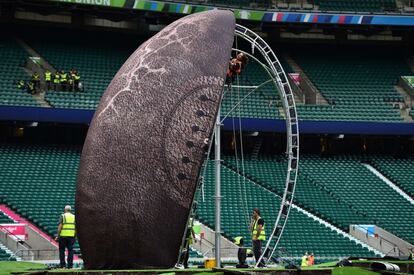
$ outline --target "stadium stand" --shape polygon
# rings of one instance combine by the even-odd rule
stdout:
[[[0,261],[16,261],[16,259],[13,255],[6,251],[6,249],[3,249],[1,245],[0,246]]]
[[[251,118],[261,118],[276,119],[281,117],[278,109],[277,102],[279,97],[275,95],[266,95],[273,92],[268,90],[275,86],[272,84],[265,84],[267,85],[251,93],[252,89],[246,89],[242,88],[238,89],[234,88],[232,92],[227,92],[223,98],[222,109],[222,116],[226,115],[230,112],[229,117]],[[245,96],[248,100],[241,101]],[[234,106],[239,103],[238,107],[234,108]]]
[[[295,203],[307,210],[337,226],[347,232],[350,224],[362,224],[371,223],[374,221],[368,217],[366,213],[356,208],[346,201],[341,199],[340,195],[334,193],[322,183],[316,182],[308,178],[307,175],[299,174],[299,179],[297,183],[295,194]],[[244,169],[244,175],[253,181],[269,189],[279,195],[283,195],[287,165],[286,161],[269,158],[263,156],[256,160],[245,159],[243,167]],[[233,156],[230,158],[225,158],[225,165],[236,171],[243,173],[241,164],[237,163]]]
[[[414,175],[410,172],[414,170],[414,158],[399,158],[401,159],[386,155],[382,156],[376,156],[371,159],[370,162],[376,169],[380,171],[407,193],[414,199]]]
[[[401,75],[411,74],[410,68],[403,58],[403,53],[386,48],[372,49],[368,47],[341,47],[337,46],[323,47],[310,47],[293,50],[291,54],[310,79],[330,104],[329,106],[306,105],[298,106],[298,115],[300,119],[331,120],[374,121],[398,122],[403,120],[398,109],[392,103],[404,103],[404,98],[395,90],[394,86]]]
[[[231,92],[227,91],[226,92],[223,98],[222,109],[222,116],[227,115],[233,108],[233,110],[229,116],[231,117],[254,118],[277,119],[282,118],[279,109],[281,105],[280,98],[276,91],[275,85],[271,81],[266,83],[270,78],[265,69],[256,61],[250,60],[247,66],[238,79],[235,79]],[[293,72],[292,68],[288,65],[284,59],[279,59],[287,74],[288,73]],[[245,98],[234,110],[233,107],[239,102],[244,98]],[[239,85],[243,88],[238,88]]]
[[[15,83],[19,80],[29,80],[29,75],[21,68],[28,58],[28,54],[14,41],[14,39],[6,35],[5,35],[0,38],[0,72],[2,77],[0,79],[0,105],[7,105],[11,106],[15,105],[20,106],[27,106],[36,107],[40,106],[34,98],[24,90],[18,89]]]
[[[12,254],[7,252],[4,248],[3,250],[0,243],[0,261],[7,261],[11,260],[12,261],[16,261],[16,258],[11,256],[13,255]],[[6,215],[4,213],[0,212],[0,224],[12,224],[16,222],[10,218]],[[1,198],[0,196],[0,200],[1,202]]]
[[[350,0],[346,1],[336,0],[315,0],[314,3],[319,6],[319,9],[325,11],[340,11],[363,12],[371,12],[369,13],[379,12],[396,11],[396,5],[395,0]]]
[[[143,41],[137,38],[134,43],[129,39],[122,39],[123,43],[118,43],[119,39],[117,35],[111,35],[107,33],[104,36],[92,33],[76,33],[77,39],[73,39],[75,32],[68,32],[58,38],[52,37],[45,32],[33,34],[26,33],[25,36],[31,46],[56,69],[68,71],[72,68],[77,69],[81,76],[81,80],[85,92],[81,93],[60,91],[47,93],[45,99],[51,106],[59,108],[86,109],[94,109],[96,108],[103,93],[118,70],[129,56],[135,49],[134,44],[138,44]]]
[[[360,54],[355,54],[355,49],[349,48],[340,49],[340,55],[336,49],[329,49],[317,47],[310,47],[304,51],[294,51],[294,57],[307,75],[331,105],[298,105],[299,119],[325,120],[380,121],[401,122],[403,118],[393,104],[403,102],[402,96],[396,92],[393,86],[399,76],[410,73],[409,68],[400,55],[383,54],[380,50],[374,51],[364,48],[358,50]],[[103,93],[116,71],[133,51],[138,40],[132,43],[129,39],[122,47],[117,47],[117,51],[113,51],[115,38],[108,37],[98,38],[91,34],[81,36],[84,42],[81,46],[67,36],[60,39],[53,39],[49,36],[40,34],[35,36],[27,35],[30,45],[35,49],[50,63],[56,68],[64,68],[68,70],[74,66],[80,73],[85,92],[47,92],[45,99],[52,107],[79,109],[95,109]],[[252,88],[237,88],[237,86],[257,87],[269,79],[265,71],[257,62],[251,61],[248,65],[238,81],[236,80],[231,91],[224,96],[222,113],[227,114],[238,100],[247,95],[247,100],[234,109],[230,116],[273,119],[282,117],[280,107],[281,103],[272,83],[265,84],[249,95]],[[281,62],[287,73],[293,71],[282,58]]]
[[[327,158],[323,158],[313,155],[306,155],[301,157],[301,173],[310,179],[325,186],[334,193],[340,196],[341,200],[348,202],[356,208],[366,214],[379,226],[412,243],[414,238],[411,221],[414,214],[414,210],[409,202],[393,190],[379,178],[361,164],[367,159],[361,156],[343,155]]]
[[[45,100],[49,102],[51,106],[59,108],[84,109],[95,109],[101,97],[107,86],[117,71],[135,48],[139,40],[132,42],[128,40],[122,47],[112,44],[118,39],[109,37],[101,38],[96,37],[89,33],[82,37],[83,44],[81,45],[69,37],[71,36],[65,36],[60,39],[52,39],[50,36],[41,34],[33,36],[26,34],[30,45],[37,51],[50,63],[56,68],[65,68],[66,71],[74,66],[80,73],[85,92],[83,93],[69,92],[47,92]],[[278,110],[274,108],[268,108],[268,101],[263,95],[263,90],[266,91],[266,87],[248,97],[255,103],[253,104],[249,103],[240,107],[242,117],[278,117]],[[240,79],[240,85],[258,85],[267,79],[263,69],[256,63],[252,62],[247,68],[245,73],[248,77]],[[224,110],[230,105],[231,99],[233,104],[238,101],[229,97],[229,95],[235,96],[235,93],[229,93],[226,99]],[[249,91],[241,89],[240,96],[244,96]],[[113,51],[115,46],[118,51]]]
[[[360,156],[342,156],[330,158],[322,158],[312,155],[301,156],[301,171],[296,189],[295,198],[296,203],[328,221],[347,231],[350,224],[376,224],[412,243],[414,236],[408,221],[414,213],[408,202],[369,171],[362,164],[367,158]],[[247,177],[278,194],[282,194],[284,186],[286,162],[274,158],[263,156],[256,161],[245,159],[244,166],[244,173]],[[390,157],[373,156],[368,158],[377,167],[393,180],[404,183],[400,184],[407,189],[412,188],[410,176],[401,171],[409,171],[413,163],[407,160],[408,164],[399,166],[404,160],[392,161]],[[231,158],[226,158],[225,163],[234,170],[242,172],[241,165]],[[388,209],[388,211],[378,211],[381,209]]]
[[[24,36],[30,45],[44,58],[57,69],[65,68],[65,72],[74,66],[80,73],[85,92],[71,92],[60,91],[47,93],[45,99],[52,107],[78,109],[95,109],[103,93],[114,75],[128,57],[135,49],[141,40],[128,38],[122,46],[113,43],[119,39],[107,35],[104,37],[88,33],[81,36],[83,42],[81,45],[72,39],[70,35],[55,39],[45,34],[39,33],[35,35],[26,33]],[[231,115],[240,115],[241,117],[260,118],[280,118],[278,104],[280,107],[279,96],[275,94],[273,83],[269,83],[256,90],[247,97],[248,101],[243,102]],[[239,79],[232,85],[249,86],[257,86],[270,79],[264,69],[256,62],[251,61]],[[223,106],[223,112],[227,113],[235,103],[248,94],[253,89],[233,88],[231,93],[225,94]],[[284,60],[280,60],[290,72],[291,69]],[[116,51],[112,50],[116,47]]]
[[[4,213],[0,212],[0,224],[8,224],[15,223],[15,221],[10,218],[6,215]]]
[[[55,236],[57,232],[58,219],[66,204],[74,205],[75,187],[78,166],[80,159],[80,147],[38,146],[8,145],[0,145],[0,175],[1,203],[5,203],[15,211],[35,224],[43,231],[51,236]]]
[[[253,207],[260,207],[264,220],[269,222],[266,230],[270,230],[272,218],[276,216],[279,207],[280,201],[279,197],[233,171],[222,165],[222,195],[225,199],[222,200],[222,227],[224,234],[231,238],[237,236],[245,236],[246,240],[246,245],[251,245],[250,234],[248,230],[248,225],[250,212]],[[376,255],[352,241],[344,237],[307,216],[292,208],[289,219],[281,241],[280,246],[285,248],[292,256],[300,256],[306,251],[312,251],[320,257],[340,257],[353,255],[354,256],[372,257]],[[205,184],[205,202],[200,204],[198,210],[198,218],[204,223],[212,227],[214,223],[214,188],[213,184]],[[207,165],[206,182],[210,183],[214,181],[214,165],[212,161]],[[244,187],[240,187],[243,183]]]
[[[1,144],[0,149],[0,187],[2,191],[2,202],[8,205],[18,213],[27,218],[51,236],[56,235],[57,219],[64,205],[74,203],[75,183],[80,157],[80,148],[64,146],[17,145]],[[327,228],[296,210],[292,210],[292,215],[288,223],[288,227],[282,245],[287,248],[290,253],[296,256],[301,256],[305,250],[313,251],[320,256],[375,256],[371,252]],[[248,237],[249,235],[243,214],[244,207],[240,207],[241,194],[237,191],[237,183],[243,177],[223,165],[223,194],[226,198],[223,202],[223,228],[226,235],[232,237],[242,234]],[[279,201],[278,197],[246,178],[246,191],[249,195],[248,204],[251,208],[257,206],[263,208],[264,216],[268,221],[276,213]],[[212,227],[214,222],[213,191],[213,166],[209,164],[207,176],[206,195],[207,200],[199,208],[199,219]],[[258,205],[253,203],[259,201]]]

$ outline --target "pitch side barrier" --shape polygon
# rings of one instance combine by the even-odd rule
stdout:
[[[344,121],[323,121],[301,120],[299,115],[299,128],[302,134],[356,134],[379,135],[414,135],[414,123],[404,122],[366,122]],[[53,122],[51,123],[89,124],[94,114],[94,110],[83,110],[56,108],[30,107],[6,106],[0,106],[0,121]],[[260,119],[250,118],[241,118],[242,130],[247,131],[278,132],[282,133],[286,131],[286,127],[285,120]],[[232,118],[228,117],[223,122],[223,130],[233,130]]]

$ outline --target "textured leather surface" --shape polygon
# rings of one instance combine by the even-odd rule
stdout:
[[[92,121],[83,149],[76,192],[76,208],[78,237],[85,265],[87,269],[173,267],[177,259],[200,169],[205,156],[206,139],[210,137],[220,102],[223,85],[234,36],[235,20],[232,12],[215,10],[191,15],[174,22],[139,47],[123,65],[106,90]]]

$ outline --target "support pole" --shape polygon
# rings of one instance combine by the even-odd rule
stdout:
[[[216,267],[219,268],[221,267],[221,250],[220,252],[221,244],[220,246],[221,240],[221,226],[220,222],[221,214],[221,177],[220,172],[221,158],[220,145],[221,147],[220,140],[220,129],[221,125],[220,116],[220,108],[219,106],[215,127],[215,251]]]

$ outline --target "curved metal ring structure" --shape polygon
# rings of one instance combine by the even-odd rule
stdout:
[[[294,195],[297,178],[299,158],[299,133],[297,113],[293,94],[287,77],[279,61],[271,48],[262,38],[252,31],[243,26],[236,24],[235,35],[243,39],[248,42],[263,55],[270,68],[270,72],[272,76],[274,83],[279,89],[279,94],[281,98],[286,121],[287,139],[287,149],[288,165],[284,191],[280,207],[273,229],[261,256],[257,262],[255,268],[260,263],[264,256],[265,252],[271,249],[271,253],[267,257],[267,262],[271,259],[280,240],[288,219]]]

